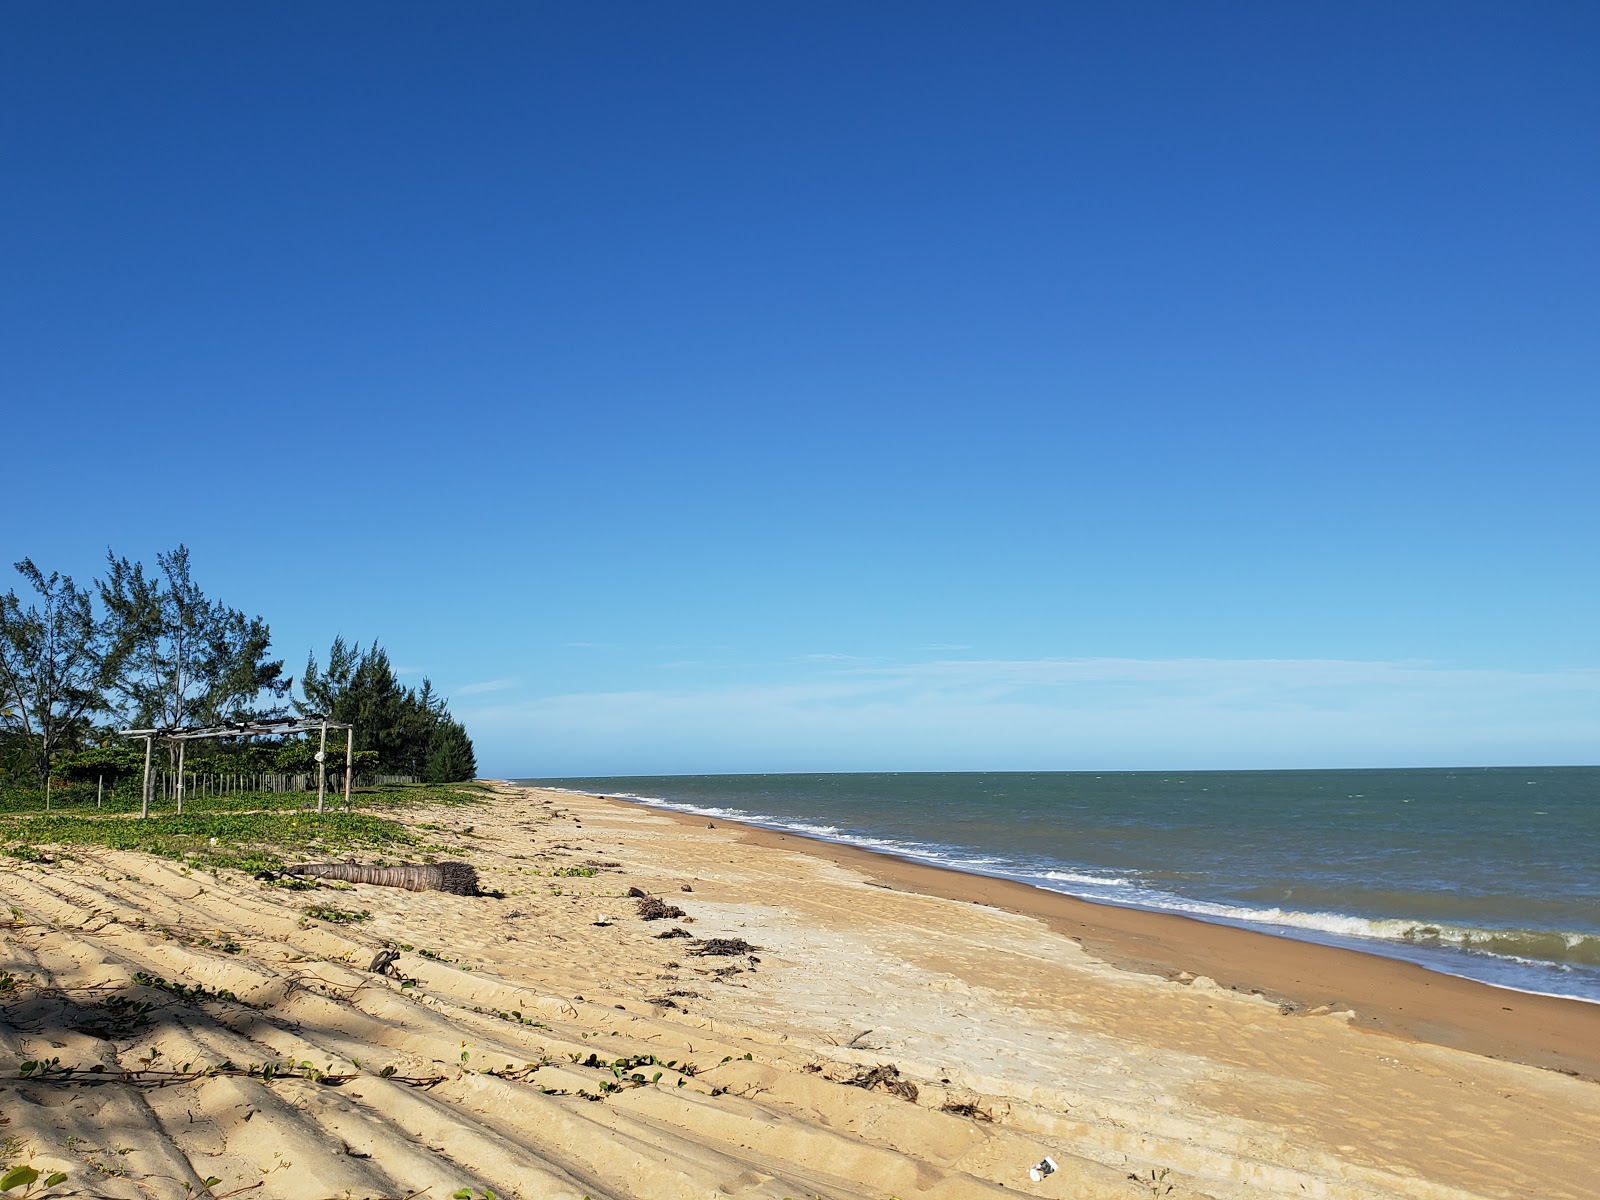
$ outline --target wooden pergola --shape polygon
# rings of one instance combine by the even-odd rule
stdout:
[[[141,818],[149,817],[151,794],[153,745],[157,740],[177,746],[177,769],[176,792],[178,816],[182,814],[184,793],[183,757],[187,741],[232,737],[276,736],[320,730],[320,744],[316,759],[318,770],[318,813],[323,812],[325,803],[327,734],[329,730],[346,730],[345,771],[343,785],[346,810],[350,807],[353,766],[353,725],[331,720],[322,714],[309,713],[298,717],[267,718],[205,726],[190,726],[159,729],[123,729],[118,736],[144,739],[145,753]]]

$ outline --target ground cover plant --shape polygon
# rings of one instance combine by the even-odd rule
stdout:
[[[21,860],[38,861],[45,856],[40,847],[94,846],[151,853],[202,870],[233,868],[254,872],[282,870],[288,857],[427,847],[404,824],[382,813],[424,805],[457,806],[476,802],[488,792],[466,785],[401,785],[369,790],[358,797],[362,811],[314,811],[314,794],[291,792],[252,792],[187,801],[183,816],[171,811],[154,811],[148,820],[138,817],[139,798],[95,808],[92,798],[87,806],[55,803],[44,813],[41,793],[29,792],[30,805],[21,806],[17,788],[0,793],[0,852]]]

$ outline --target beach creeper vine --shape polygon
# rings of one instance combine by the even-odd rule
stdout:
[[[163,1055],[154,1047],[139,1059],[140,1068],[109,1069],[104,1063],[86,1067],[62,1065],[58,1057],[21,1063],[16,1079],[69,1085],[92,1086],[112,1080],[148,1089],[179,1085],[224,1076],[255,1078],[268,1085],[276,1079],[295,1078],[334,1088],[361,1077],[359,1062],[352,1071],[337,1071],[332,1063],[321,1069],[312,1060],[238,1064],[228,1060],[214,1065],[197,1065],[189,1061],[169,1068],[155,1066]],[[470,1047],[462,1042],[460,1068],[455,1076],[440,1074],[420,1076],[401,1075],[393,1064],[375,1072],[378,1078],[425,1090],[468,1074],[488,1076],[509,1082],[528,1083],[550,1096],[575,1096],[594,1103],[622,1091],[658,1085],[668,1071],[679,1075],[674,1085],[680,1088],[699,1071],[695,1064],[661,1059],[649,1053],[608,1060],[591,1053],[586,1058],[574,1052],[568,1056],[573,1064],[610,1075],[598,1081],[594,1090],[581,1087],[572,1090],[542,1085],[533,1076],[556,1063],[548,1056],[519,1067],[509,1062],[502,1068],[470,1069]],[[640,1067],[660,1067],[647,1077]],[[712,1096],[726,1089],[713,1088]]]
[[[68,1175],[63,1172],[53,1172],[40,1183],[40,1172],[31,1166],[23,1165],[10,1169],[0,1176],[0,1195],[10,1195],[15,1192],[19,1200],[44,1195],[68,1179]],[[17,1193],[18,1188],[24,1189]]]

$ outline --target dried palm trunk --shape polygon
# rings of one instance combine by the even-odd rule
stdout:
[[[436,864],[405,864],[389,867],[368,866],[353,864],[303,864],[287,867],[283,873],[402,888],[414,891],[436,890],[461,895],[475,896],[482,894],[475,869],[462,862],[445,862]]]

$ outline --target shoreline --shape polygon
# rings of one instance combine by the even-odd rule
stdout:
[[[866,876],[875,886],[980,905],[1034,918],[1120,971],[1172,980],[1207,979],[1226,991],[1258,995],[1298,1013],[1354,1012],[1348,1024],[1370,1032],[1548,1070],[1592,1082],[1600,1082],[1600,1003],[1516,990],[1436,971],[1401,959],[1210,922],[1200,918],[1093,901],[1011,880],[932,864],[795,831],[786,832],[722,817],[712,818],[610,794],[567,792],[655,813],[686,827],[729,826],[742,844],[804,853]]]
[[[1018,1195],[1127,1200],[1131,1181],[1177,1200],[1252,1200],[1265,1195],[1347,1200],[1589,1200],[1600,1163],[1600,1087],[1553,1070],[1485,1056],[1487,1043],[1386,1024],[1378,1037],[1347,1010],[1285,1007],[1245,988],[1284,962],[1281,939],[1102,905],[790,835],[589,794],[500,785],[461,804],[424,801],[385,813],[409,832],[404,856],[465,860],[484,890],[412,892],[373,878],[288,887],[240,869],[196,870],[182,857],[75,842],[69,853],[0,862],[0,953],[0,1107],[6,1111],[5,1153],[112,1200],[189,1200],[206,1186],[273,1199],[489,1194],[520,1200],[700,1200],[704,1197],[989,1200]],[[343,857],[345,846],[283,846],[285,860]],[[1166,961],[1198,967],[1213,954],[1222,982],[1171,972]],[[1560,1047],[1561,1029],[1542,1026],[1518,1051]],[[370,843],[362,865],[388,865],[397,847]],[[1060,1173],[1037,1179],[1028,1168],[1049,1156]]]

